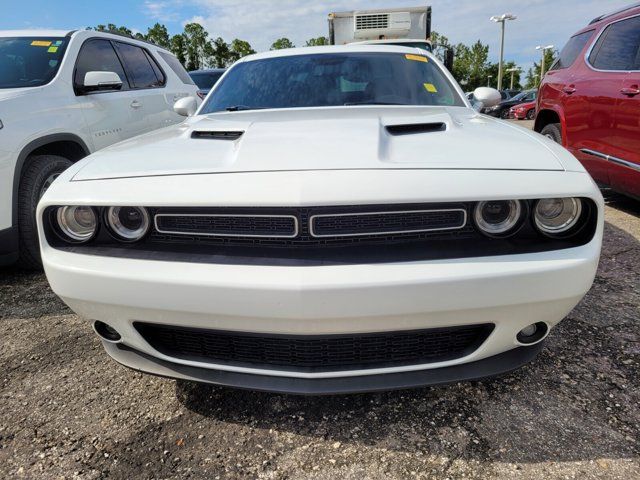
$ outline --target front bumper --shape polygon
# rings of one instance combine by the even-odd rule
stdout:
[[[123,344],[137,353],[136,362],[110,348],[109,352],[121,363],[152,373],[169,375],[180,366],[222,372],[309,381],[426,371],[474,363],[521,347],[515,337],[522,328],[532,323],[545,322],[551,328],[569,313],[591,286],[597,268],[601,231],[600,227],[595,239],[583,247],[533,254],[451,260],[364,265],[301,267],[193,264],[100,257],[63,252],[44,245],[43,256],[46,272],[53,289],[73,309],[85,318],[107,322],[122,335]],[[207,329],[276,334],[310,335],[397,331],[487,323],[494,323],[495,329],[479,348],[463,358],[428,364],[340,371],[306,372],[206,363],[169,357],[153,349],[132,325],[135,321]],[[163,368],[151,367],[150,358]],[[450,375],[446,381],[457,379]]]

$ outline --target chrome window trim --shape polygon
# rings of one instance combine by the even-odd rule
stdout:
[[[586,149],[580,149],[581,152],[590,155],[603,159],[612,163],[620,165],[640,172],[640,165],[634,163],[626,160],[621,159],[617,157],[605,154],[594,150]]]
[[[159,233],[175,235],[196,236],[224,237],[253,238],[296,238],[299,234],[299,225],[298,218],[293,215],[268,215],[264,214],[260,215],[246,214],[172,214],[154,214],[154,228]],[[294,231],[293,235],[262,235],[240,234],[226,234],[210,233],[173,231],[161,230],[158,225],[158,217],[242,217],[265,218],[289,218],[294,220]]]
[[[586,53],[584,57],[585,64],[592,70],[597,72],[608,73],[625,73],[640,72],[640,69],[634,70],[609,70],[599,69],[595,67],[590,63],[589,58],[591,54],[593,49],[598,42],[600,38],[608,29],[608,28],[617,23],[637,17],[640,17],[640,13],[628,16],[609,23],[600,31],[592,41],[591,45]]]
[[[356,213],[350,213],[324,214],[312,215],[309,219],[309,227],[310,235],[315,238],[326,238],[349,237],[376,235],[382,235],[426,232],[435,231],[457,230],[465,227],[467,223],[467,209],[457,208],[455,209],[439,209],[417,210],[387,211],[364,212]],[[319,235],[314,232],[314,222],[316,218],[329,217],[355,216],[368,215],[384,215],[412,213],[447,212],[455,212],[463,212],[463,220],[461,226],[451,227],[425,229],[405,230],[393,231],[375,232],[357,233],[338,235]]]

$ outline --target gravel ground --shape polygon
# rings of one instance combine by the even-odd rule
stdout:
[[[0,478],[261,478],[274,479],[527,478],[640,478],[640,449],[640,203],[615,196],[606,210],[607,227],[602,260],[592,291],[548,339],[546,348],[536,361],[514,373],[497,379],[391,393],[312,398],[249,392],[184,383],[135,373],[110,361],[87,322],[78,318],[50,291],[44,275],[0,269],[0,363],[3,369],[0,395]]]

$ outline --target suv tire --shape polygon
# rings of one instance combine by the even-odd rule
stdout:
[[[559,123],[552,123],[554,124],[549,124],[544,127],[540,133],[545,136],[553,140],[558,144],[562,145],[562,136],[561,127]]]
[[[41,269],[42,265],[38,238],[36,218],[35,214],[37,205],[42,195],[54,180],[73,163],[64,157],[53,155],[38,155],[27,158],[27,166],[22,173],[18,193],[18,219],[20,250],[18,263],[21,267],[34,270]]]

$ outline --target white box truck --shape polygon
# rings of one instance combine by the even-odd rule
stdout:
[[[431,6],[413,7],[341,12],[330,13],[328,17],[329,25],[329,39],[331,45],[340,45],[357,42],[396,43],[406,44],[406,40],[419,42],[421,48],[425,48],[430,44],[429,39],[431,32]]]

